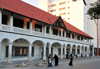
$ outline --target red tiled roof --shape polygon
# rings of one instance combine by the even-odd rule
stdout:
[[[82,35],[89,37],[93,39],[92,37],[80,30],[67,22],[63,20],[64,23],[67,29],[68,30]]]
[[[55,22],[56,21],[58,17],[57,17],[46,12],[33,6],[26,3],[22,1],[18,0],[8,0],[10,1],[6,0],[0,0],[0,7],[5,8],[3,9],[9,10],[16,13],[29,17],[34,19],[39,20],[46,23],[51,24],[49,20],[48,19],[48,18],[52,19],[52,22]]]
[[[15,13],[20,14],[27,17],[38,20],[44,22],[48,24],[52,24],[51,25],[59,18],[59,16],[57,17],[46,12],[33,6],[26,3],[22,1],[18,0],[8,0],[10,1],[6,0],[0,0],[0,7]],[[65,27],[66,25],[67,30],[75,32],[88,37],[92,38],[92,37],[83,32],[70,24],[64,21]]]

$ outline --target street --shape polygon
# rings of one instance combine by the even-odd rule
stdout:
[[[100,69],[100,58],[89,58],[91,59],[87,58],[81,59],[83,58],[79,59],[81,58],[77,59],[79,58],[75,59],[74,60],[73,65],[75,66],[68,66],[69,60],[63,59],[64,60],[60,60],[59,66],[47,67],[47,65],[41,65],[37,67],[25,67],[11,68],[0,68],[1,69]],[[53,64],[54,66],[54,62],[53,60]]]

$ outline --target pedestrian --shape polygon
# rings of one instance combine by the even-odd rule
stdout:
[[[52,60],[51,55],[49,55],[48,60],[48,65],[46,66],[51,67],[52,67]]]
[[[48,65],[49,63],[49,59],[51,56],[51,54],[49,54],[48,59]]]
[[[73,66],[73,57],[71,53],[70,58],[69,66]]]
[[[55,54],[52,60],[55,59],[55,66],[58,66],[59,59],[57,55]]]
[[[86,53],[84,53],[84,57],[86,58]]]
[[[66,58],[67,59],[68,59],[68,55],[69,53],[67,51]]]

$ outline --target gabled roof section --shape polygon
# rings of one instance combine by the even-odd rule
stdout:
[[[94,39],[92,37],[80,30],[67,22],[63,20],[64,23],[67,29],[67,30],[80,34],[88,37],[92,39]]]
[[[53,24],[53,21],[54,23],[57,19],[57,17],[40,9],[35,7],[20,0],[8,0],[10,1],[6,0],[0,0],[0,7],[2,7],[2,8],[10,11],[15,13],[20,14],[27,17],[38,20],[44,22],[44,23]],[[51,23],[50,23],[49,18],[51,21]]]
[[[58,27],[66,29],[66,27],[61,17],[62,16],[57,16],[60,17],[56,20],[57,21],[53,23],[53,25]]]

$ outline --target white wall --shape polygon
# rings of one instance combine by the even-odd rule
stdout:
[[[89,17],[88,22],[88,34],[94,38],[94,40],[92,40],[92,43],[94,43],[94,47],[97,47],[97,26],[94,21],[95,20],[91,20],[89,16],[88,19]],[[88,0],[88,9],[90,7],[90,3],[93,3],[97,1],[98,0]]]

